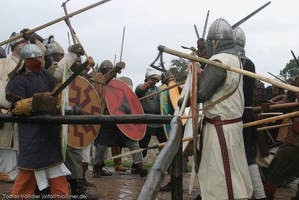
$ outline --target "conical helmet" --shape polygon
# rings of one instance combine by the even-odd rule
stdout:
[[[113,66],[112,62],[108,60],[104,60],[100,65],[97,71],[103,74],[104,75],[108,72],[113,68]]]
[[[246,41],[246,37],[244,31],[240,28],[238,27],[233,30],[233,35],[234,43],[244,48],[245,46]]]
[[[224,19],[222,18],[220,18],[218,19],[212,23],[209,29],[207,37],[207,40],[228,40],[233,39],[233,33],[231,25]]]

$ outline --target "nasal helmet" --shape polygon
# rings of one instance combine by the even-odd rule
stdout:
[[[21,59],[32,58],[40,57],[43,56],[43,53],[40,47],[35,44],[27,44],[21,49],[20,56],[21,54]]]

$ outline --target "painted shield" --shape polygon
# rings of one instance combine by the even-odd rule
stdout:
[[[172,115],[174,114],[174,110],[172,104],[170,100],[169,94],[169,90],[166,90],[160,93],[160,107],[161,115]],[[165,133],[167,140],[169,136],[170,127],[170,124],[163,124],[164,133]],[[164,83],[161,87],[162,90],[166,89],[167,87],[166,83],[165,85]]]
[[[116,79],[112,79],[109,83],[106,88],[106,92],[105,99],[110,115],[117,115],[140,114],[144,114],[144,112],[140,102],[139,102],[138,98],[132,90],[126,84],[121,81]],[[146,124],[117,124],[118,128],[128,137],[133,140],[139,140],[143,138],[145,134],[146,128]]]
[[[183,92],[181,96],[178,86],[177,86],[175,87],[174,87],[170,89],[169,90],[169,94],[170,100],[172,104],[174,110],[176,110],[178,106],[177,107],[178,103],[178,102],[181,97],[185,96],[185,95]],[[168,87],[171,87],[175,85],[177,83],[174,81],[170,81],[168,85]],[[183,125],[185,125],[186,121],[186,119],[183,119],[181,120]],[[186,116],[186,113],[185,110],[181,116]],[[179,108],[178,109],[179,111]]]
[[[133,89],[133,81],[128,77],[123,76],[121,77],[117,78],[126,84],[126,85],[132,89]]]
[[[97,73],[92,77],[92,81],[91,82],[95,89],[98,94],[100,102],[100,114],[102,114],[104,113],[105,105],[106,107],[105,100],[105,90],[106,86],[105,79],[102,73]]]
[[[97,92],[92,84],[86,79],[78,75],[71,83],[69,86],[69,105],[72,107],[77,104],[79,104],[83,111],[85,115],[96,115],[101,114],[101,105],[99,97]],[[68,145],[75,148],[80,149],[84,148],[91,144],[94,140],[99,132],[100,128],[100,124],[70,124],[68,127]]]

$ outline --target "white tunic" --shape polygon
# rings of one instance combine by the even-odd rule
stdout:
[[[227,189],[221,150],[216,130],[214,124],[207,123],[203,128],[203,144],[202,157],[199,170],[199,180],[202,199],[207,200],[213,200],[228,199]],[[252,192],[252,185],[247,164],[242,133],[243,125],[242,121],[237,123],[223,125],[223,130],[228,150],[230,165],[234,199],[251,198]],[[204,116],[211,119],[217,116],[220,116],[221,120],[227,120],[236,119],[242,117],[244,107],[243,88],[243,79],[241,76],[238,88],[231,96],[208,109],[204,111]],[[236,88],[239,81],[240,74],[231,71],[227,71],[227,77],[225,82],[209,100],[204,103],[204,107],[224,96]],[[210,60],[218,59],[224,64],[231,65],[229,66],[240,68],[240,63],[238,57],[230,54],[221,53],[213,56]]]
[[[8,173],[11,180],[15,180],[16,176],[18,172],[17,165],[17,159],[19,146],[18,143],[18,134],[17,125],[13,123],[4,123],[3,127],[0,130],[0,173]],[[8,59],[4,58],[0,59],[0,104],[2,108],[0,113],[6,113],[8,112],[7,108],[9,107],[9,103],[5,97],[5,88],[7,84],[8,80],[8,74],[15,68],[19,61],[19,58],[11,54],[11,58]]]

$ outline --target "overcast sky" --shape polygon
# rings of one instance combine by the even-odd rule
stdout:
[[[107,59],[114,62],[115,55],[118,62],[120,58],[123,30],[125,26],[125,33],[122,59],[126,64],[126,69],[118,76],[128,76],[133,80],[134,86],[144,81],[144,75],[146,70],[159,53],[157,47],[162,44],[168,48],[187,53],[191,51],[180,48],[181,46],[196,47],[196,37],[194,26],[195,24],[201,37],[207,12],[210,11],[207,30],[212,22],[219,18],[224,18],[232,25],[236,23],[269,1],[263,0],[211,0],[207,1],[197,0],[112,0],[75,16],[70,19],[77,36],[87,53],[94,58],[95,62],[100,64],[103,60]],[[255,64],[257,73],[267,77],[273,78],[268,72],[277,75],[292,58],[291,49],[298,58],[299,54],[299,10],[299,0],[274,0],[265,8],[240,26],[245,32],[247,41],[245,46],[246,54]],[[1,2],[1,28],[0,41],[7,40],[12,32],[18,32],[24,28],[32,29],[64,16],[64,11],[61,6],[64,1],[58,0],[7,0]],[[62,21],[36,32],[44,38],[53,35],[66,51],[68,46],[68,34],[69,30],[64,21]],[[98,2],[94,0],[71,0],[66,3],[68,14]],[[178,57],[163,53],[165,68],[169,68],[171,60]]]

